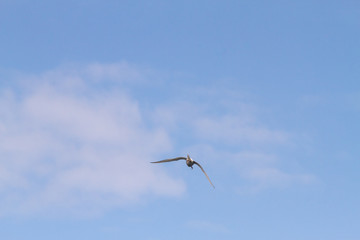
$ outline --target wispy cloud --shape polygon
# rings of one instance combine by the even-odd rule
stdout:
[[[177,94],[181,99],[175,98],[165,104],[158,106],[155,112],[155,121],[170,127],[181,125],[191,128],[192,132],[197,138],[214,143],[238,144],[287,144],[291,141],[289,132],[279,129],[272,129],[262,122],[257,115],[257,107],[246,100],[246,95],[235,91],[220,87],[210,85],[202,88],[177,89]]]
[[[233,182],[242,182],[241,187],[248,192],[258,192],[267,188],[292,186],[298,184],[306,184],[314,182],[316,177],[310,174],[302,173],[295,173],[290,169],[282,167],[288,161],[295,161],[283,157],[281,149],[293,148],[297,143],[293,133],[284,130],[269,127],[259,116],[257,107],[245,101],[242,94],[237,94],[232,90],[219,88],[215,91],[211,91],[211,86],[207,86],[210,90],[200,90],[198,94],[186,94],[180,93],[179,96],[189,96],[182,101],[177,101],[160,106],[156,111],[155,121],[168,128],[170,132],[186,140],[188,144],[180,144],[182,148],[207,161],[218,169],[225,167],[237,172],[238,179]]]
[[[199,118],[195,124],[198,134],[198,135],[211,141],[233,143],[237,144],[242,143],[286,143],[288,139],[288,134],[285,132],[277,130],[272,130],[263,126],[259,126],[251,122],[245,122],[241,116],[232,115],[222,116],[218,118]]]
[[[244,178],[248,180],[251,184],[240,189],[239,191],[242,193],[256,193],[262,190],[273,187],[281,188],[288,187],[295,184],[309,184],[313,183],[317,181],[315,176],[310,174],[302,173],[288,173],[280,169],[275,166],[270,166],[268,167],[262,167],[256,168],[256,167],[248,169],[248,171],[244,171],[243,174]]]
[[[127,77],[141,78],[141,71],[137,72],[123,63],[118,65],[93,65],[78,69],[62,69],[35,76],[21,78],[15,87],[3,89],[0,94],[0,153],[2,157],[0,161],[0,205],[0,214],[55,210],[64,209],[71,211],[75,209],[97,212],[111,207],[125,205],[141,201],[141,196],[148,195],[180,196],[186,189],[182,181],[174,179],[157,169],[151,168],[148,162],[162,152],[171,149],[171,142],[165,130],[160,127],[148,127],[144,122],[142,111],[135,100],[121,90],[122,78]],[[111,83],[106,79],[111,78]],[[106,84],[111,84],[110,89]]]

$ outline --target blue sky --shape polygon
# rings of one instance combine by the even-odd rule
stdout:
[[[2,0],[0,4],[0,216],[0,238],[12,240],[33,239],[201,239],[332,239],[356,240],[360,238],[359,147],[360,123],[360,3],[356,1],[175,1],[105,1],[91,0],[55,1]],[[217,189],[212,188],[199,168],[189,169],[182,161],[154,166],[148,162],[187,154],[202,164]]]

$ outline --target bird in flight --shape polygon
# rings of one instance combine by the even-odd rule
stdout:
[[[215,188],[210,179],[200,164],[192,159],[191,159],[189,155],[186,156],[188,157],[180,157],[168,159],[163,160],[159,161],[151,162],[152,163],[160,163],[176,161],[181,160],[186,160],[186,162],[187,166],[192,168],[193,170],[193,165],[195,164],[200,167],[200,168],[207,178],[211,185]]]

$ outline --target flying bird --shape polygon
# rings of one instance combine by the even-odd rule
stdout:
[[[195,164],[200,167],[200,168],[207,178],[211,185],[215,188],[210,179],[200,164],[192,159],[191,159],[189,155],[186,156],[188,157],[180,157],[168,159],[163,160],[159,161],[151,162],[152,163],[160,163],[176,161],[181,160],[186,160],[186,162],[187,166],[192,168],[193,170],[193,165]]]

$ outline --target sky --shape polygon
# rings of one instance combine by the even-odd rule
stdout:
[[[359,144],[360,140],[360,1],[279,1],[230,1],[181,1],[49,0],[0,0],[0,238],[8,240],[83,239],[143,239],[148,240],[177,239],[201,239],[360,240]],[[188,154],[202,165],[215,186],[214,190],[199,168],[189,169],[183,161],[155,165],[150,162]]]

